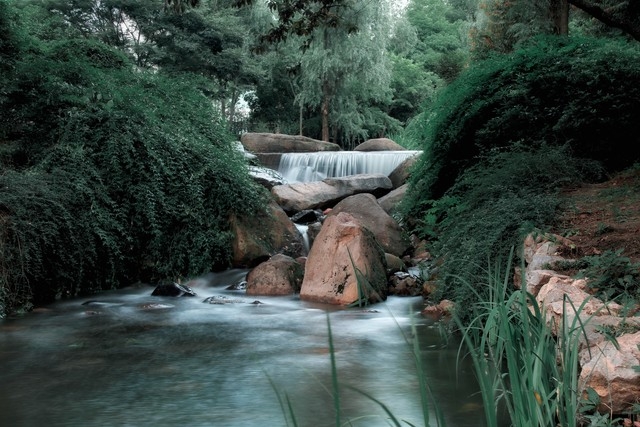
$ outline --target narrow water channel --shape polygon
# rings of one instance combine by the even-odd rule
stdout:
[[[330,318],[341,393],[342,421],[355,426],[389,426],[388,417],[376,403],[346,386],[356,387],[384,403],[398,419],[423,426],[415,365],[410,347],[411,323],[416,321],[422,360],[430,384],[449,427],[484,426],[482,409],[471,365],[456,365],[457,343],[441,339],[437,324],[420,316],[421,298],[390,298],[387,302],[364,309],[345,309],[301,302],[297,297],[259,297],[260,305],[241,291],[225,290],[228,285],[238,282],[247,271],[234,270],[200,279],[194,287],[197,298],[165,298],[151,296],[152,287],[140,285],[83,299],[62,301],[21,317],[0,321],[0,426],[188,426],[269,427],[286,425],[274,388],[290,397],[299,426],[310,427],[335,426],[327,322]],[[227,304],[209,304],[201,302],[212,295]]]

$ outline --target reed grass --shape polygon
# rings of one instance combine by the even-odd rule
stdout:
[[[384,301],[371,283],[368,278],[368,271],[364,272],[356,266],[350,251],[347,247],[348,255],[355,275],[358,297],[356,301],[348,305],[348,307],[361,307],[369,305],[372,299],[376,299],[376,302],[380,302]]]
[[[578,387],[578,349],[580,336],[586,333],[580,314],[587,300],[578,308],[565,296],[564,311],[559,325],[550,325],[544,312],[540,310],[533,295],[523,290],[510,290],[510,284],[513,249],[509,257],[506,270],[501,270],[498,265],[488,271],[489,297],[475,307],[471,323],[464,327],[458,316],[454,318],[463,334],[460,356],[463,356],[462,347],[466,347],[468,356],[472,358],[483,399],[487,427],[499,426],[499,408],[505,408],[513,426],[518,427],[550,426],[577,427],[580,393]],[[470,283],[462,283],[477,292]],[[557,326],[557,339],[552,331]]]

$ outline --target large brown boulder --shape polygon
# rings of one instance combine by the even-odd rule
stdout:
[[[278,153],[301,152],[332,151],[340,151],[341,149],[339,145],[333,143],[325,142],[302,136],[266,133],[246,133],[241,136],[241,142],[245,150],[254,153]]]
[[[390,215],[395,212],[397,208],[404,198],[409,184],[405,184],[393,190],[384,196],[378,199],[378,203],[382,208],[386,212]]]
[[[386,194],[391,188],[391,181],[383,174],[362,174],[338,178],[330,178],[320,181],[280,185],[272,187],[271,192],[276,202],[287,212],[297,212],[309,209],[322,209],[333,206],[341,200],[354,194],[363,193]]]
[[[600,400],[598,410],[603,413],[623,414],[632,412],[640,396],[640,374],[633,368],[640,365],[640,350],[638,346],[640,339],[640,331],[632,334],[625,334],[617,338],[615,344],[610,340],[604,340],[590,348],[582,350],[580,354],[580,364],[582,368],[580,374],[579,382],[581,390],[592,389],[598,394]]]
[[[406,159],[395,168],[389,175],[393,188],[396,189],[400,187],[406,183],[415,164],[418,159],[418,153],[412,156]]]
[[[302,236],[294,224],[283,210],[274,202],[270,202],[266,212],[252,212],[242,216],[234,215],[230,217],[231,229],[234,235],[232,264],[234,267],[249,268],[253,267],[279,252],[294,258],[305,254],[304,242]]]
[[[267,261],[260,264],[251,270],[247,276],[247,282],[246,295],[286,295],[299,293],[304,274],[304,270],[303,266],[291,257],[281,254],[276,254]]]
[[[396,221],[388,214],[384,210],[378,203],[375,197],[370,194],[358,194],[350,197],[343,200],[336,205],[328,215],[328,217],[344,212],[351,214],[364,226],[370,230],[374,235],[384,251],[397,256],[402,257],[409,248],[410,243],[403,233],[402,229]]]
[[[369,230],[364,227],[352,216],[346,213],[342,213],[327,218],[310,251],[305,267],[305,274],[300,294],[301,300],[340,305],[349,305],[355,302],[376,302],[386,298],[386,274],[385,255]]]
[[[360,144],[354,148],[354,151],[402,151],[406,150],[406,149],[392,140],[387,138],[378,138],[374,139],[370,139]]]

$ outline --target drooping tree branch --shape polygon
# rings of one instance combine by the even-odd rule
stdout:
[[[569,3],[582,10],[610,27],[618,28],[628,34],[636,40],[640,41],[640,2],[637,0],[630,0],[622,1],[615,6],[608,6],[604,5],[602,0],[569,0]]]
[[[188,7],[196,7],[200,5],[200,0],[164,0],[164,11],[171,10],[176,13],[181,14],[185,12]]]
[[[356,32],[358,27],[344,19],[345,11],[352,6],[352,0],[267,0],[266,4],[271,11],[277,14],[278,19],[274,26],[265,34],[260,37],[260,45],[257,50],[262,50],[266,46],[286,40],[291,35],[301,36],[306,39],[303,43],[303,48],[307,48],[311,40],[311,36],[316,28],[330,28],[345,27],[349,33]],[[256,0],[234,0],[234,6],[239,7],[252,5]]]

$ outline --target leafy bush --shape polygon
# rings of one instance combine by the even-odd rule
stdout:
[[[640,264],[631,262],[630,258],[623,256],[623,249],[614,251],[608,250],[599,255],[585,257],[580,260],[587,266],[579,273],[579,276],[588,278],[588,286],[596,292],[596,295],[605,300],[610,300],[615,299],[620,302],[636,301],[640,300]]]
[[[215,112],[210,101],[197,89],[202,82],[196,77],[172,78],[138,71],[120,54],[95,41],[78,39],[33,43],[28,51],[17,59],[13,69],[11,93],[0,101],[9,116],[0,122],[0,149],[3,172],[0,176],[0,242],[2,262],[0,266],[0,304],[10,311],[30,303],[48,301],[56,296],[84,294],[140,280],[172,279],[229,267],[231,240],[228,218],[232,212],[250,212],[263,208],[263,190],[250,179],[243,156],[234,149],[225,125]]]
[[[474,65],[443,91],[431,108],[411,123],[413,139],[423,141],[423,154],[414,166],[402,210],[405,223],[420,236],[434,239],[432,252],[442,259],[436,274],[440,292],[437,296],[451,298],[462,304],[468,304],[476,296],[455,285],[453,274],[473,284],[490,257],[504,256],[505,249],[520,243],[521,234],[531,228],[544,226],[553,220],[557,204],[554,191],[572,181],[600,179],[604,174],[597,164],[601,164],[605,172],[626,168],[640,159],[640,146],[635,125],[640,119],[640,86],[635,84],[640,78],[640,70],[635,66],[640,58],[640,49],[623,41],[578,38],[542,37],[514,54],[498,56]]]
[[[442,259],[437,271],[438,297],[452,299],[465,306],[475,302],[478,295],[482,296],[485,290],[479,288],[472,292],[466,287],[457,286],[460,280],[470,283],[482,283],[485,267],[490,258],[506,258],[510,247],[519,246],[525,234],[537,227],[552,223],[559,207],[556,190],[573,182],[579,182],[586,173],[593,174],[597,167],[571,157],[567,147],[545,147],[533,150],[517,145],[511,150],[496,151],[465,171],[457,182],[442,198],[430,202],[430,206],[422,217],[417,220],[415,226],[420,235],[430,237],[433,254]]]
[[[421,215],[430,200],[439,198],[454,184],[460,173],[492,150],[511,146],[515,142],[522,141],[530,145],[569,145],[573,156],[601,161],[608,170],[620,170],[640,159],[640,145],[635,125],[640,119],[640,87],[636,84],[640,79],[640,70],[636,65],[640,59],[640,48],[624,41],[577,38],[545,37],[537,39],[527,47],[512,54],[497,56],[473,65],[442,92],[430,111],[424,115],[425,125],[423,129],[424,153],[411,181],[410,197],[416,202],[407,210],[414,216]]]

